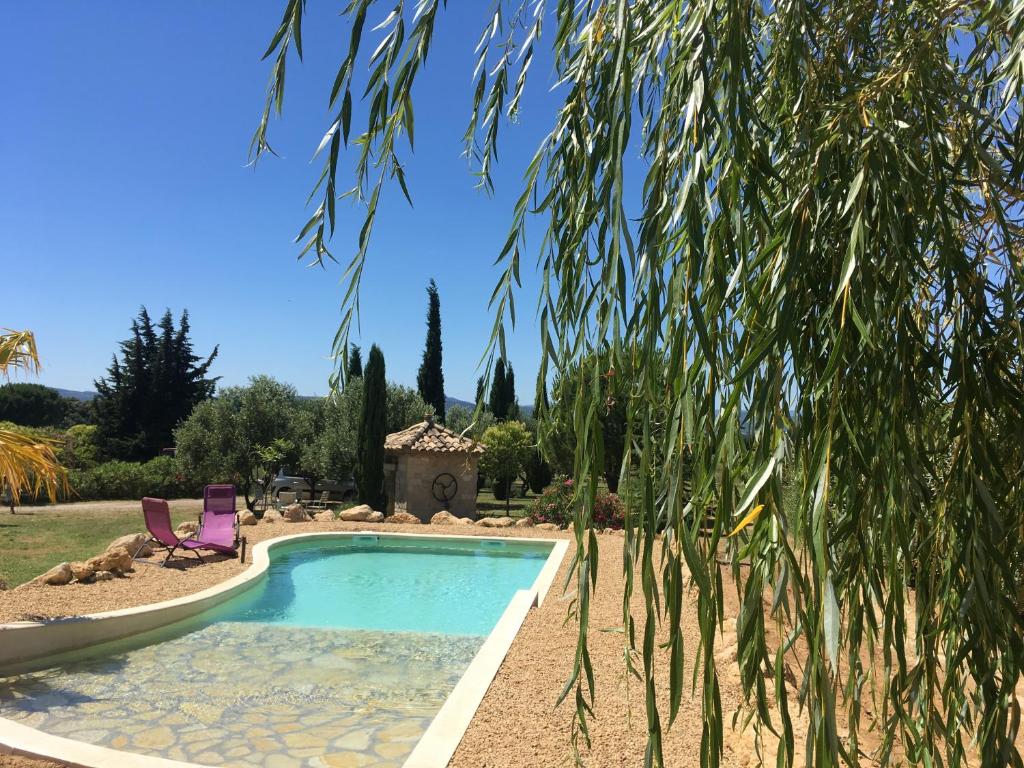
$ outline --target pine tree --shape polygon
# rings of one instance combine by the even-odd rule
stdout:
[[[506,389],[505,378],[505,372],[506,368],[504,359],[499,359],[495,365],[489,396],[489,407],[496,420],[502,420],[506,417],[507,411],[507,406],[505,398]]]
[[[355,378],[362,377],[363,373],[363,369],[361,357],[361,350],[358,345],[352,344],[350,348],[350,352],[347,366],[349,378]]]
[[[217,346],[204,362],[194,354],[189,335],[188,311],[183,312],[177,330],[169,311],[160,319],[158,334],[146,309],[142,307],[137,318],[132,322],[130,338],[120,343],[121,359],[115,354],[106,377],[95,382],[98,395],[94,402],[97,424],[97,440],[107,458],[142,460],[154,457],[163,449],[173,444],[173,429],[190,414],[195,405],[213,394],[217,378],[206,378],[209,369],[218,352]]]
[[[422,361],[417,378],[418,391],[426,403],[433,406],[437,421],[443,423],[445,419],[445,401],[442,359],[441,322],[439,296],[435,281],[431,279],[428,288],[427,336]]]
[[[384,510],[386,501],[384,490],[384,446],[387,412],[387,393],[384,358],[379,348],[374,344],[370,350],[364,376],[362,412],[358,432],[355,474],[360,502],[378,510]]]

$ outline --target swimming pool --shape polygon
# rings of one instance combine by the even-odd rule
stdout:
[[[533,588],[552,551],[551,542],[370,535],[322,535],[276,545],[265,575],[251,588],[214,609],[174,625],[59,657],[46,669],[0,679],[0,716],[46,733],[121,750],[202,764],[283,768],[303,766],[399,766],[407,758],[518,591]]]

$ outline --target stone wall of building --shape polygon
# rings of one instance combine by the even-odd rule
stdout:
[[[405,510],[426,522],[437,512],[445,509],[445,505],[433,497],[432,488],[434,480],[439,474],[448,473],[456,478],[458,485],[457,494],[448,505],[448,511],[457,516],[476,517],[476,496],[478,455],[465,454],[422,453],[414,452],[399,455],[395,484],[395,500],[398,505],[405,504]]]

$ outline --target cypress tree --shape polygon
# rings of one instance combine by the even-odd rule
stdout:
[[[515,390],[515,375],[511,364],[507,364],[506,368],[504,394],[505,413],[504,418],[507,420],[515,420],[519,418],[520,413]]]
[[[350,350],[347,368],[349,378],[363,377],[363,369],[361,357],[361,350],[358,345],[352,344]]]
[[[433,406],[437,420],[443,424],[445,417],[445,405],[444,382],[442,367],[442,350],[440,304],[438,292],[435,281],[431,279],[428,288],[427,336],[421,365],[418,372],[417,381],[419,393],[426,404]]]
[[[504,359],[499,358],[495,366],[489,397],[489,406],[492,413],[497,420],[502,420],[506,417],[507,411],[507,405],[505,399],[506,392],[505,373],[506,368]]]
[[[357,439],[357,455],[355,473],[360,502],[378,510],[385,509],[384,478],[384,442],[386,434],[387,396],[384,358],[379,348],[374,344],[371,348],[364,374],[363,404]]]
[[[480,376],[477,381],[475,401],[476,403],[480,403],[483,399],[485,388],[485,381],[483,376]],[[488,404],[486,402],[484,406],[486,410]]]

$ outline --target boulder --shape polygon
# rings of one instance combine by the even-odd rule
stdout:
[[[329,510],[324,510],[319,512],[313,516],[313,520],[320,522],[332,522],[335,520],[335,516],[333,512]]]
[[[283,518],[279,512],[275,510],[267,510],[264,514],[261,521],[263,523],[276,523],[282,521]]]
[[[80,582],[86,582],[91,580],[95,574],[95,569],[89,566],[89,564],[85,562],[72,562],[70,565],[75,579]]]
[[[32,580],[32,584],[42,584],[58,586],[70,583],[74,579],[74,574],[70,565],[68,562],[63,562]]]
[[[420,524],[421,522],[417,517],[407,512],[400,511],[390,516],[383,518],[383,521],[387,523],[400,524]]]
[[[105,552],[86,561],[86,565],[94,571],[109,571],[123,573],[133,570],[132,560],[132,556],[125,547],[115,547]]]
[[[113,549],[117,547],[125,547],[134,557],[137,552],[139,557],[148,557],[153,554],[153,550],[147,543],[150,537],[147,533],[135,533],[122,536],[112,542],[107,548],[107,550]]]
[[[339,518],[344,521],[369,521],[372,515],[376,514],[369,505],[362,504],[348,509],[342,510],[339,514]]]
[[[534,527],[539,530],[552,531],[560,530],[558,524],[547,522],[538,524]]]
[[[433,515],[430,520],[430,524],[435,525],[448,525],[457,524],[458,518],[446,510],[442,510]]]
[[[515,527],[520,528],[528,528],[533,527],[533,521],[528,517],[518,518],[515,523]]]
[[[105,581],[114,579],[114,574],[109,571],[97,571],[93,577],[94,581]]]
[[[510,517],[485,517],[476,521],[476,525],[481,527],[496,528],[503,528],[510,527],[515,525],[515,519]]]
[[[309,522],[311,519],[302,506],[297,503],[286,506],[282,515],[285,522],[295,523],[296,522]]]
[[[384,521],[385,517],[384,513],[377,511],[373,511],[366,521],[372,523],[379,523]]]
[[[257,525],[257,519],[254,513],[248,510],[243,510],[238,515],[238,522],[240,526],[253,526]]]
[[[175,530],[175,534],[180,538],[184,538],[197,532],[199,528],[199,523],[196,521],[184,521],[178,525],[178,526]]]

